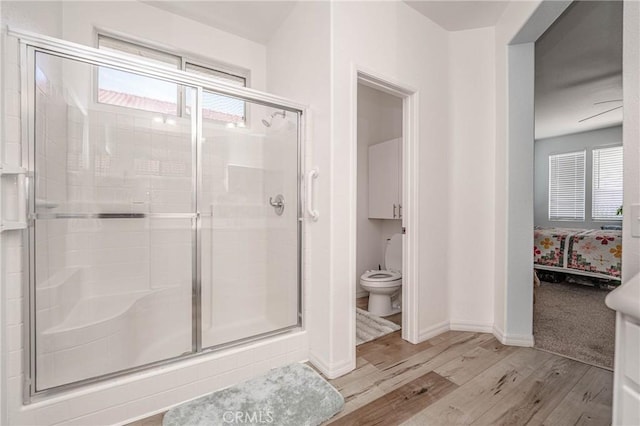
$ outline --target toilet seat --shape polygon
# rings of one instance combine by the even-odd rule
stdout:
[[[369,282],[374,284],[377,283],[387,283],[398,280],[402,278],[402,274],[399,272],[391,270],[373,270],[365,272],[361,277],[361,280]]]

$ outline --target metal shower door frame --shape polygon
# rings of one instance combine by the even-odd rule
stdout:
[[[33,33],[9,30],[8,35],[17,38],[20,44],[22,140],[22,162],[27,171],[25,182],[25,206],[27,214],[27,229],[23,231],[23,264],[28,265],[28,273],[23,274],[23,315],[24,369],[23,402],[27,404],[93,383],[178,362],[218,350],[242,344],[303,327],[303,261],[302,256],[304,240],[302,224],[304,220],[303,195],[305,115],[308,110],[304,105],[279,97],[252,89],[230,85],[207,77],[166,68],[127,55],[97,49]],[[192,222],[192,352],[187,354],[42,390],[36,390],[35,381],[36,376],[35,281],[35,220],[72,218],[190,218]],[[197,113],[192,128],[192,161],[197,170],[192,175],[192,204],[195,212],[177,214],[147,213],[123,214],[119,213],[59,214],[37,214],[35,210],[35,56],[38,52],[95,66],[104,66],[193,88],[197,90],[196,109]],[[202,195],[202,98],[204,90],[261,105],[286,110],[297,115],[298,122],[297,141],[297,194],[298,198],[297,215],[297,324],[213,347],[202,348],[202,333],[201,218],[199,202]]]

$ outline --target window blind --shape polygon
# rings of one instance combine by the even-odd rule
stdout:
[[[574,152],[550,155],[549,158],[549,220],[575,220],[584,221],[585,217],[585,151]]]
[[[239,123],[243,123],[245,119],[245,102],[239,99],[204,91],[203,94],[203,106],[202,110],[203,118],[226,122]],[[233,85],[242,87],[246,86],[246,78],[216,70],[195,65],[187,62],[184,67],[186,71],[214,78]]]
[[[616,212],[623,202],[623,151],[622,146],[597,149],[593,149],[593,170],[592,193],[592,216],[594,220],[621,220],[622,216],[617,216]]]

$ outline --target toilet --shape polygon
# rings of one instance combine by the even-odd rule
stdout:
[[[372,314],[383,317],[401,312],[402,260],[402,234],[395,234],[386,242],[385,253],[385,270],[374,270],[368,271],[361,275],[360,280],[360,284],[363,289],[369,292],[368,311]]]

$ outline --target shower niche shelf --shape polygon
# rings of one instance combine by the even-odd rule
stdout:
[[[3,221],[0,226],[0,232],[25,229],[27,228],[27,226],[26,222],[12,221]]]
[[[21,167],[4,164],[0,164],[0,175],[5,179],[2,179],[2,194],[3,216],[8,218],[0,222],[0,232],[15,230],[19,230],[27,228],[26,216],[20,207],[25,205],[25,189],[27,170]]]
[[[0,166],[0,175],[5,176],[10,176],[15,175],[26,174],[26,169],[23,168],[18,166],[12,166],[4,164]]]

